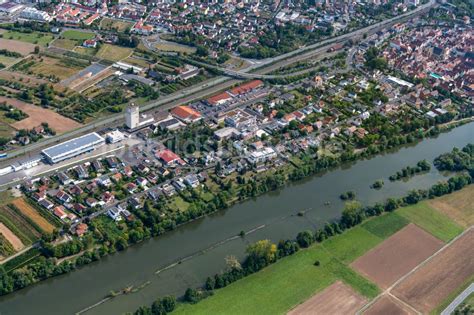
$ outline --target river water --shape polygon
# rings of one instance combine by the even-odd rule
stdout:
[[[437,155],[451,150],[454,146],[461,147],[474,140],[474,123],[470,123],[413,146],[348,165],[322,175],[316,176],[291,184],[277,192],[272,192],[234,206],[226,210],[182,226],[176,230],[105,258],[72,273],[47,280],[28,288],[0,298],[0,315],[33,314],[74,314],[100,301],[112,290],[118,290],[131,285],[139,286],[145,283],[149,284],[136,293],[119,296],[88,311],[83,314],[120,314],[133,311],[141,305],[150,305],[156,297],[168,294],[182,295],[187,287],[195,287],[201,285],[207,277],[225,268],[225,257],[229,255],[243,257],[246,246],[250,243],[262,239],[276,240],[294,238],[299,231],[314,228],[340,216],[343,205],[338,196],[343,192],[353,190],[362,204],[370,204],[394,196],[402,196],[412,189],[428,187],[445,177],[434,168],[428,173],[413,177],[407,181],[389,182],[388,177],[405,166],[414,165],[423,158],[431,162]],[[380,191],[368,188],[377,179],[383,179],[386,183]],[[241,230],[249,232],[244,238],[235,237]],[[304,216],[296,216],[298,211],[306,211]],[[324,205],[329,200],[330,206]]]

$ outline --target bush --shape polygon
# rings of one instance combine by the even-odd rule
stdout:
[[[309,231],[305,231],[298,233],[298,234],[296,239],[299,246],[305,248],[309,247],[314,241],[314,239],[312,233]]]

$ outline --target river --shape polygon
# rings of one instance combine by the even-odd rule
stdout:
[[[130,285],[138,286],[149,281],[147,286],[136,293],[119,296],[90,310],[83,314],[120,314],[133,311],[141,305],[150,305],[156,297],[168,294],[182,295],[187,287],[201,286],[206,277],[222,270],[225,266],[225,257],[229,255],[243,257],[246,246],[250,243],[262,239],[278,240],[292,238],[300,231],[314,228],[340,215],[343,205],[339,198],[340,193],[350,190],[356,191],[357,199],[364,204],[371,204],[391,196],[402,196],[412,189],[428,187],[445,177],[433,167],[430,172],[413,177],[407,181],[389,182],[388,177],[405,166],[414,165],[423,158],[431,162],[437,155],[451,150],[454,146],[461,147],[474,140],[474,123],[470,123],[423,142],[366,160],[362,160],[318,176],[314,176],[290,185],[282,189],[236,205],[228,209],[185,225],[176,230],[105,258],[69,274],[50,279],[28,288],[0,298],[0,315],[39,314],[73,314],[101,300],[112,290],[118,290]],[[368,188],[377,179],[383,179],[386,183],[380,191]],[[241,230],[250,232],[243,238],[235,237]],[[297,211],[306,211],[304,216],[297,216]],[[329,200],[330,206],[324,205]]]

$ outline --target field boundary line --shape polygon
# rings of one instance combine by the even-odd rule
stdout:
[[[435,257],[449,247],[455,242],[462,237],[472,230],[473,230],[474,226],[471,226],[465,230],[454,238],[449,242],[447,243],[437,251],[427,258],[422,262],[415,267],[406,274],[400,278],[384,291],[363,307],[358,311],[356,313],[357,315],[361,314],[365,311],[371,306],[380,298],[386,294],[394,297],[390,292],[393,288],[419,269],[424,266]]]
[[[387,296],[389,296],[391,297],[402,304],[407,307],[411,310],[415,312],[417,314],[421,315],[422,313],[420,312],[411,305],[408,303],[402,300],[396,296],[391,293],[392,292],[387,292]]]

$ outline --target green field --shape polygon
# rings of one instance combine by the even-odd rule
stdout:
[[[75,47],[73,51],[80,54],[90,56],[94,56],[96,52],[97,51],[93,48],[78,46],[76,47]]]
[[[74,40],[84,40],[91,39],[95,37],[95,34],[90,32],[83,32],[75,30],[65,30],[61,35],[61,37],[64,37],[65,39]]]
[[[3,34],[3,38],[6,39],[10,39],[17,40],[34,44],[41,46],[47,46],[47,44],[53,40],[54,36],[49,34],[36,32],[30,33],[25,33],[13,31],[8,31],[4,33]]]
[[[348,264],[366,252],[380,243],[383,239],[373,234],[361,226],[357,226],[343,234],[333,237],[322,243],[324,247],[338,259],[344,263]]]
[[[126,58],[132,54],[132,49],[108,44],[103,44],[99,50],[96,55],[96,57],[112,61],[119,61]]]
[[[384,215],[384,220],[369,220],[360,225],[365,229],[375,235],[382,238],[386,238],[390,236],[405,226],[411,221],[395,213],[389,213]]]
[[[63,39],[59,38],[55,40],[51,44],[51,45],[56,47],[68,50],[72,50],[78,45],[77,40],[67,39]]]
[[[14,129],[7,124],[7,123],[0,121],[0,137],[6,138],[10,138],[14,135],[15,131],[15,129]]]
[[[457,236],[463,231],[462,227],[455,223],[446,215],[430,207],[427,202],[420,202],[418,204],[399,209],[396,213],[404,217],[413,223],[417,225],[441,240],[447,242]]]
[[[18,60],[21,58],[9,57],[1,55],[0,55],[0,63],[4,65],[5,66],[9,66],[13,64]]]

